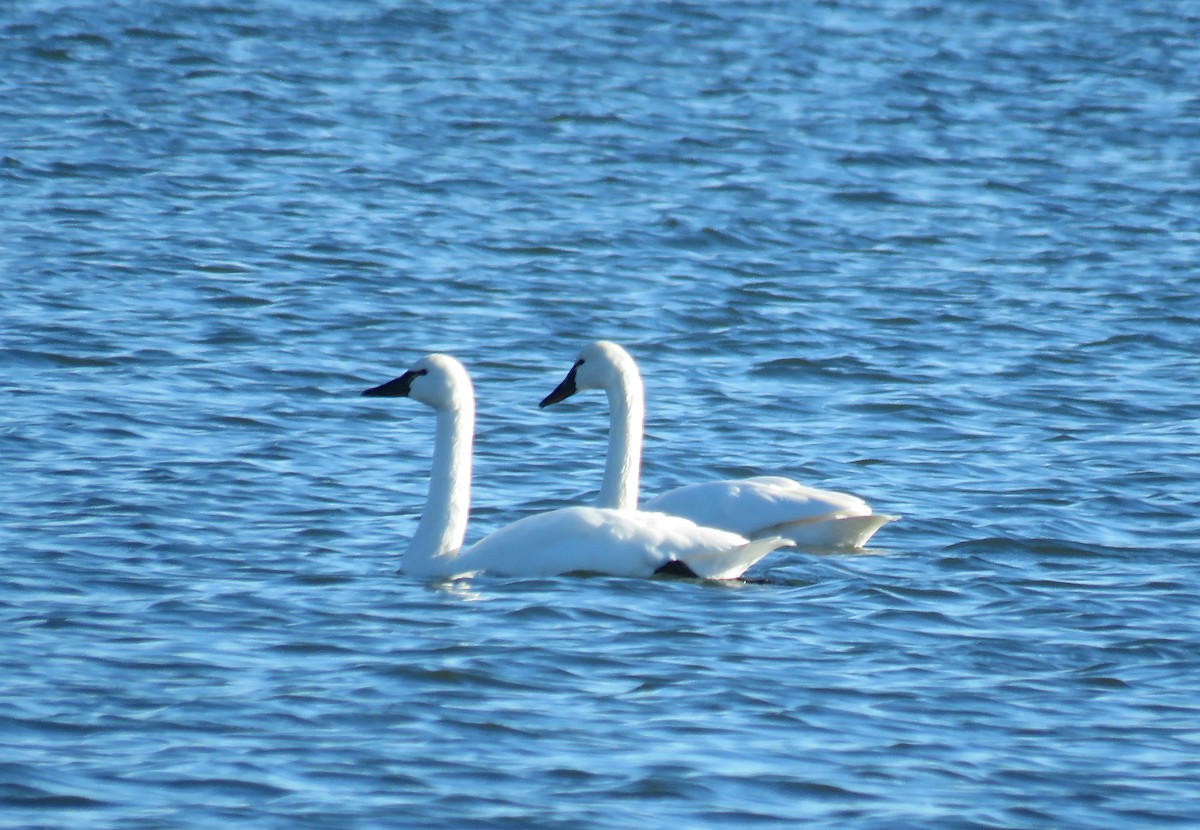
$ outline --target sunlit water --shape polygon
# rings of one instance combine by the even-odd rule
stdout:
[[[1200,11],[1185,2],[843,3],[344,3],[233,0],[163,4],[25,2],[0,9],[0,352],[5,409],[0,445],[0,824],[17,827],[625,827],[640,826],[1021,827],[1195,826],[1200,765],[1200,404]],[[638,358],[649,393],[644,493],[710,477],[772,473],[858,494],[904,521],[885,527],[862,555],[777,551],[737,584],[575,577],[424,584],[398,571],[425,494],[433,420],[417,403],[356,397],[429,351],[451,351],[470,367],[480,399],[471,540],[524,514],[592,499],[601,475],[607,408],[596,392],[545,412],[536,408],[590,338],[619,340]]]

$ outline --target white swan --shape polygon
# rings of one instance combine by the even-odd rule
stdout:
[[[663,494],[645,504],[645,509],[671,514],[753,538],[777,534],[802,547],[831,549],[861,547],[880,527],[900,517],[872,512],[871,506],[857,496],[809,487],[787,478],[771,476],[686,485]],[[544,408],[586,389],[603,389],[607,394],[610,410],[609,440],[603,481],[597,502],[600,507],[633,508],[638,502],[644,411],[644,389],[635,361],[620,345],[606,341],[597,341],[585,347],[563,381],[539,405]]]
[[[410,397],[433,408],[437,414],[436,435],[426,507],[402,561],[406,572],[427,576],[453,576],[480,572],[519,577],[547,576],[582,571],[646,577],[663,572],[712,579],[732,579],[773,549],[790,543],[779,537],[751,541],[729,531],[703,527],[680,517],[639,511],[581,507],[564,508],[523,518],[493,533],[467,549],[462,549],[469,509],[475,404],[472,383],[461,363],[447,355],[433,353],[398,378],[361,393],[371,397]]]

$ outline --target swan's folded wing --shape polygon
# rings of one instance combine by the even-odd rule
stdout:
[[[699,526],[689,520],[664,514],[585,507],[572,507],[526,517],[488,536],[462,555],[463,567],[507,576],[545,576],[575,572],[591,572],[633,576],[650,576],[671,560],[683,561],[702,578],[733,578],[775,547],[788,543],[782,539],[751,542],[735,533]]]
[[[628,514],[637,517],[643,528],[640,532],[655,537],[654,549],[662,558],[684,562],[698,577],[709,579],[726,579],[739,577],[746,569],[776,548],[791,544],[785,538],[775,537],[751,541],[733,532],[700,525],[682,517],[646,511]]]
[[[863,500],[848,494],[808,487],[786,478],[772,477],[760,477],[741,480],[706,482],[684,486],[664,493],[644,505],[645,510],[663,512],[687,518],[699,524],[722,528],[748,536],[755,536],[789,524],[828,521],[854,516],[871,515],[871,508]]]

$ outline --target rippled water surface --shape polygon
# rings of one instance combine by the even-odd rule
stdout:
[[[62,3],[36,0],[0,8],[0,356],[5,409],[0,436],[0,825],[18,827],[630,827],[634,826],[1057,827],[1195,826],[1200,820],[1200,404],[1200,7],[1173,1],[959,3],[299,2]],[[774,473],[861,495],[882,511],[904,514],[858,555],[779,550],[737,583],[573,577],[426,584],[398,571],[425,497],[433,419],[413,401],[357,398],[428,351],[452,351],[472,370],[480,401],[471,539],[528,513],[592,499],[601,475],[607,409],[596,392],[545,412],[536,407],[589,339],[619,340],[638,358],[649,391],[644,493],[717,476]]]

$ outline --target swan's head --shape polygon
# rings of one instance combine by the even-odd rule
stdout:
[[[453,357],[443,354],[431,354],[419,360],[401,376],[381,385],[363,391],[361,396],[378,397],[409,397],[438,410],[450,410],[462,408],[466,403],[473,401],[473,388],[469,377],[463,365]]]
[[[617,389],[633,380],[640,378],[636,365],[630,355],[620,346],[609,341],[596,341],[583,348],[574,364],[563,381],[538,405],[543,408],[562,401],[578,392],[593,389]]]

